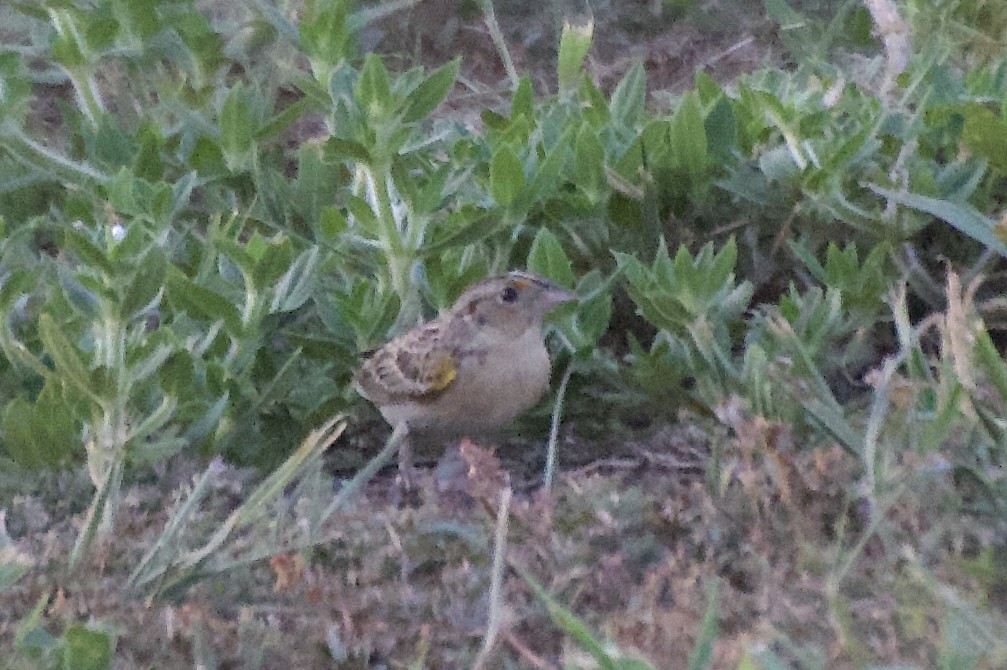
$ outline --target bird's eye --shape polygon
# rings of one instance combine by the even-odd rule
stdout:
[[[512,303],[516,301],[518,296],[518,292],[515,288],[511,286],[506,286],[503,290],[501,294],[501,298],[504,302],[508,303]]]

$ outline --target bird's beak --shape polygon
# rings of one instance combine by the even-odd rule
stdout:
[[[543,292],[542,297],[543,301],[548,310],[555,306],[570,301],[576,300],[577,296],[572,292],[559,286],[551,285]]]

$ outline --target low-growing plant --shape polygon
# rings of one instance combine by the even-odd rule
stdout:
[[[48,597],[43,597],[35,606],[29,615],[20,622],[12,652],[4,659],[13,668],[25,667],[44,668],[66,668],[104,670],[112,667],[115,641],[111,633],[98,627],[81,624],[73,624],[65,627],[57,636],[50,632],[44,622],[44,613]]]

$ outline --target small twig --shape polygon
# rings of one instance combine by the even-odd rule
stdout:
[[[652,452],[637,444],[630,443],[626,445],[645,461],[650,464],[669,469],[683,471],[698,471],[702,470],[701,461],[697,455],[696,461],[683,460],[672,455]]]
[[[576,476],[581,477],[590,475],[600,470],[608,468],[614,470],[631,470],[641,467],[642,461],[638,459],[617,458],[613,457],[593,461],[569,473]]]
[[[694,73],[711,66],[735,53],[743,48],[752,44],[755,40],[754,36],[749,35],[720,52],[702,60],[696,67],[691,68],[689,74],[679,77],[669,88],[676,91],[679,87],[686,85],[694,79],[695,75]]]
[[[559,667],[549,662],[536,654],[530,649],[513,634],[509,632],[505,637],[507,643],[513,647],[518,653],[534,667],[540,670],[560,670]]]
[[[739,229],[745,228],[753,226],[753,221],[743,219],[739,221],[733,222],[719,226],[715,228],[707,234],[703,236],[704,239],[711,240],[730,234]]]

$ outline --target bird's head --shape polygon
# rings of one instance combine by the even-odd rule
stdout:
[[[537,275],[523,271],[512,271],[504,275],[483,280],[466,290],[458,299],[451,310],[453,314],[470,321],[480,328],[491,328],[510,336],[516,336],[533,327],[539,328],[546,313],[557,305],[577,298],[573,293]]]

